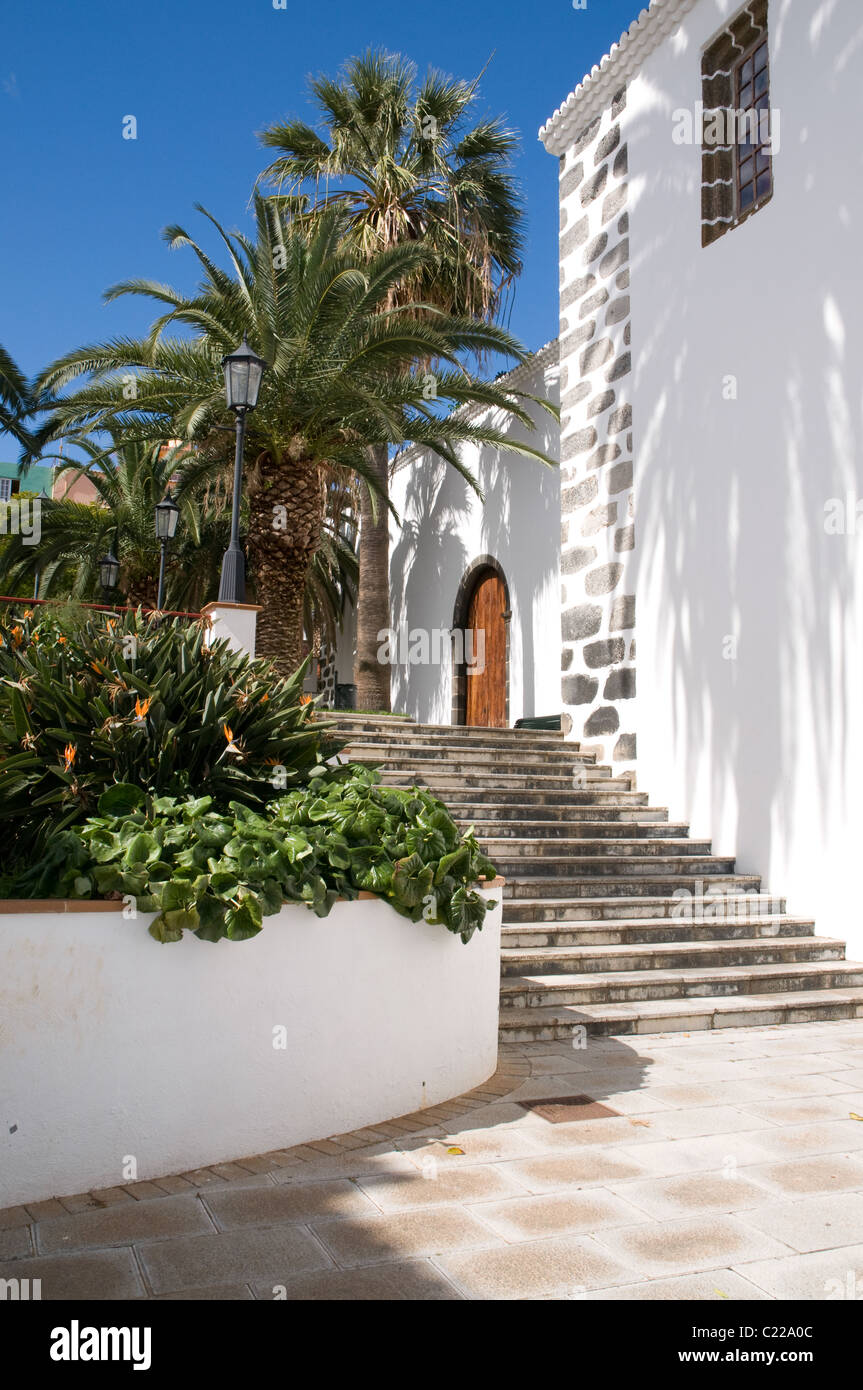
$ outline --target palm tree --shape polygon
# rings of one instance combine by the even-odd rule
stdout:
[[[0,344],[0,433],[5,432],[11,434],[22,446],[27,447],[30,436],[24,422],[33,411],[33,399],[29,382],[6,349]]]
[[[128,441],[115,432],[111,439],[112,451],[106,454],[106,445],[85,437],[73,439],[83,458],[62,458],[54,477],[70,474],[87,476],[98,497],[92,505],[67,498],[42,503],[39,546],[25,544],[22,537],[12,535],[0,555],[0,576],[17,585],[39,573],[39,597],[68,597],[84,601],[99,597],[99,560],[106,550],[114,548],[120,561],[119,589],[132,605],[156,606],[159,551],[154,529],[154,509],[176,478],[176,495],[181,514],[166,576],[166,603],[169,608],[196,610],[216,589],[221,556],[229,533],[229,513],[222,499],[207,497],[199,482],[196,488],[184,487],[184,451],[163,445]]]
[[[310,80],[310,92],[323,117],[325,137],[300,120],[273,124],[260,135],[261,143],[280,152],[262,175],[303,216],[336,206],[347,213],[353,235],[367,259],[398,244],[422,242],[429,254],[407,274],[390,301],[420,301],[456,315],[494,320],[506,289],[521,270],[523,208],[508,169],[518,141],[500,120],[481,119],[470,125],[478,86],[431,71],[418,87],[416,67],[401,56],[371,50],[347,63],[338,81],[322,76]],[[377,662],[378,632],[389,625],[389,527],[386,513],[367,492],[362,498],[358,611],[358,704],[365,708],[390,709],[389,672]],[[371,452],[370,466],[380,495],[387,496],[388,452],[382,444]]]
[[[347,218],[333,209],[308,228],[293,224],[277,206],[255,195],[256,239],[226,231],[203,209],[227,248],[232,272],[220,268],[179,226],[165,229],[170,245],[191,247],[204,274],[193,298],[152,281],[132,279],[108,291],[107,298],[133,292],[167,306],[143,340],[123,338],[75,350],[43,372],[38,388],[64,392],[82,376],[89,380],[60,398],[33,442],[37,450],[51,440],[114,428],[133,441],[178,439],[195,446],[195,457],[186,470],[186,487],[224,472],[233,450],[233,426],[225,404],[220,360],[244,336],[268,365],[256,410],[248,416],[246,478],[249,513],[247,542],[262,610],[258,649],[288,672],[296,668],[302,655],[304,599],[308,572],[322,543],[329,483],[355,477],[375,488],[367,450],[414,441],[430,448],[470,479],[458,456],[458,445],[467,440],[496,444],[551,463],[537,448],[511,444],[498,429],[459,416],[437,417],[424,397],[423,378],[402,365],[416,359],[438,360],[437,396],[454,406],[474,401],[511,414],[530,427],[530,418],[513,393],[473,378],[459,362],[465,352],[502,352],[523,360],[523,349],[500,327],[445,315],[427,306],[394,304],[396,289],[417,272],[427,253],[418,245],[396,246],[367,260],[346,240]],[[181,324],[192,336],[168,337],[171,324]]]

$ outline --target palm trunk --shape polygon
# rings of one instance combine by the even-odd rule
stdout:
[[[307,573],[321,540],[324,515],[324,496],[317,464],[313,461],[269,458],[262,472],[267,487],[250,481],[249,492],[251,505],[248,540],[249,557],[254,569],[258,601],[262,607],[257,632],[256,655],[270,659],[281,675],[288,676],[295,671],[303,659],[303,607]]]
[[[389,577],[389,517],[385,500],[388,495],[388,450],[385,444],[370,447],[369,456],[370,466],[384,493],[375,500],[379,516],[374,520],[367,488],[362,488],[360,506],[359,577],[357,608],[357,704],[360,709],[391,711],[390,664],[379,662],[378,655],[384,633],[390,626]]]

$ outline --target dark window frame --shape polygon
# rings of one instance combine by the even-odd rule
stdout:
[[[773,195],[773,184],[772,135],[772,121],[770,117],[770,62],[768,33],[766,29],[735,62],[731,75],[735,121],[741,120],[741,114],[766,109],[768,113],[768,132],[767,141],[758,140],[745,160],[741,158],[742,145],[738,137],[734,142],[734,183],[735,225],[755,212]],[[764,67],[757,70],[767,72],[766,85],[762,94],[755,94],[755,55],[762,47],[765,51]],[[752,105],[743,106],[741,90],[745,86],[752,88]],[[741,203],[742,189],[752,184],[752,200],[744,207]],[[752,177],[741,182],[742,165],[752,159]],[[744,68],[751,60],[752,66],[750,79],[744,85],[742,78]],[[766,173],[768,177],[767,188],[758,195],[758,181]],[[766,160],[766,166],[759,171],[757,164],[759,154]],[[739,128],[734,134],[739,137]]]

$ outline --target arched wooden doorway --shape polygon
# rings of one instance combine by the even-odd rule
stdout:
[[[508,727],[508,625],[510,616],[508,587],[500,565],[492,557],[483,556],[470,567],[462,582],[456,602],[453,631],[454,680],[453,723],[472,726]]]

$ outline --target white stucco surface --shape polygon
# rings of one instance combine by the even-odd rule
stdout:
[[[560,713],[559,493],[558,469],[489,447],[464,447],[461,458],[479,482],[485,501],[481,501],[456,471],[426,452],[411,452],[408,462],[394,470],[390,493],[403,525],[391,529],[390,570],[392,622],[395,632],[405,622],[410,630],[445,633],[442,663],[394,665],[392,686],[393,708],[426,723],[450,724],[452,709],[452,677],[449,632],[453,625],[456,596],[463,576],[477,557],[491,554],[503,568],[510,594],[510,725],[519,717]],[[534,370],[519,374],[519,389],[559,404],[557,352],[540,353]],[[528,435],[520,425],[512,426],[512,434],[557,459],[560,428],[540,407],[525,403],[538,428]],[[485,421],[501,429],[506,421],[489,414]]]
[[[858,128],[863,94],[859,74],[863,16],[858,0],[770,0],[769,25],[772,106],[782,116],[771,203],[704,250],[700,238],[701,150],[671,141],[672,113],[701,99],[700,52],[738,7],[715,0],[699,0],[678,31],[653,52],[629,87],[624,136],[629,143],[635,456],[638,784],[723,853],[737,853],[741,870],[763,872],[765,886],[787,895],[790,910],[815,915],[819,932],[847,938],[850,956],[863,954],[863,924],[857,898],[856,861],[863,831],[858,777],[863,764],[863,517],[853,534],[855,503],[862,498],[863,334],[860,317],[863,186]],[[831,499],[840,499],[846,534],[828,534],[824,516]]]
[[[0,1207],[129,1181],[128,1160],[135,1159],[137,1179],[151,1178],[340,1133],[451,1099],[487,1079],[496,1068],[499,982],[500,893],[488,894],[497,905],[467,946],[439,925],[408,922],[379,899],[336,904],[328,919],[319,919],[303,907],[287,906],[250,942],[210,944],[188,936],[173,946],[160,946],[146,933],[150,917],[126,921],[116,912],[30,912],[0,917],[0,1091],[3,1123],[0,1141]]]

